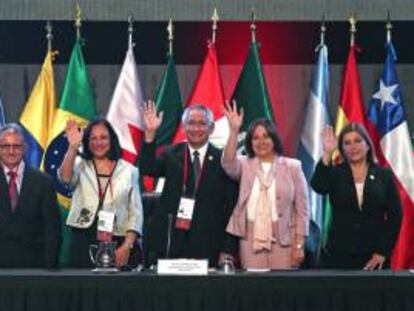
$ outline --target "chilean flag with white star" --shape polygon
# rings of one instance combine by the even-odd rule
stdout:
[[[414,159],[412,155],[412,148],[408,126],[399,84],[395,68],[396,54],[392,42],[386,43],[386,58],[381,78],[379,82],[379,86],[373,95],[368,110],[368,120],[374,127],[375,132],[373,139],[377,138],[376,145],[379,146],[377,152],[380,164],[390,167],[395,175],[400,192],[403,211],[403,217],[399,239],[395,248],[392,260],[392,267],[396,269],[405,269],[414,267]]]

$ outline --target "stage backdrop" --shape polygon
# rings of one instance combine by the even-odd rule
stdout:
[[[304,110],[309,92],[310,77],[316,55],[314,51],[319,39],[319,22],[303,21],[264,22],[257,22],[257,39],[260,43],[260,52],[275,118],[283,140],[287,154],[291,155],[295,153],[304,117]],[[0,91],[8,121],[16,121],[20,115],[38,73],[46,51],[45,20],[0,21]],[[118,21],[83,22],[82,35],[85,39],[84,53],[95,93],[98,111],[105,116],[127,48],[127,23]],[[146,98],[152,98],[164,70],[167,57],[166,22],[134,22],[135,55]],[[211,36],[211,22],[176,22],[175,27],[175,39],[174,46],[177,69],[183,101],[187,98],[205,54],[208,41]],[[250,39],[249,21],[228,21],[219,23],[217,35],[217,49],[226,98],[230,98],[247,53]],[[358,59],[365,104],[369,103],[383,63],[385,35],[384,21],[360,21],[355,41],[360,48]],[[393,40],[399,57],[397,69],[405,102],[410,129],[414,131],[414,109],[413,105],[414,91],[414,48],[411,44],[410,30],[414,29],[414,21],[399,21],[394,23]],[[326,42],[329,49],[330,75],[330,114],[335,117],[339,96],[342,71],[349,46],[349,25],[345,21],[327,22]],[[72,21],[53,21],[53,48],[59,51],[54,65],[58,95],[60,93],[69,57],[76,37]]]

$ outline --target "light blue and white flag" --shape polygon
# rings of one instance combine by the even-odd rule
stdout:
[[[310,187],[310,181],[315,167],[322,155],[322,145],[321,134],[322,130],[327,124],[331,124],[328,109],[329,76],[328,61],[328,50],[326,45],[322,44],[319,49],[319,53],[317,63],[313,73],[312,84],[311,90],[306,109],[305,116],[304,125],[297,155],[302,162],[303,171],[308,182],[309,192],[309,200],[311,212],[311,219],[317,226],[321,234],[323,229],[323,197],[313,191]]]

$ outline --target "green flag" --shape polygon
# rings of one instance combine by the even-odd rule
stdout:
[[[236,100],[238,108],[244,108],[244,118],[242,128],[245,132],[252,120],[259,118],[266,118],[272,120],[274,120],[268,91],[260,59],[258,47],[256,42],[252,42],[249,49],[249,52],[233,94],[232,99]]]
[[[57,169],[59,168],[68,147],[67,139],[63,136],[65,126],[68,119],[75,119],[79,125],[84,126],[93,118],[96,116],[96,110],[94,96],[90,81],[89,76],[82,53],[82,47],[83,43],[82,39],[78,39],[76,42],[72,51],[62,92],[58,108],[56,112],[52,128],[51,135],[45,157],[45,171],[55,177],[58,194],[58,202],[62,217],[62,234],[63,238],[60,256],[60,263],[62,267],[67,266],[68,261],[70,238],[70,233],[69,229],[66,225],[66,218],[69,210],[71,194],[73,189],[71,189],[57,180]]]
[[[329,234],[329,229],[331,225],[332,219],[332,207],[329,200],[329,196],[327,194],[323,199],[323,215],[322,234],[322,247],[324,248],[326,247]]]
[[[163,121],[156,134],[156,145],[159,146],[167,145],[171,143],[182,115],[183,109],[177,75],[175,65],[175,61],[172,53],[168,56],[168,61],[166,69],[156,92],[155,99],[157,111],[164,111]]]

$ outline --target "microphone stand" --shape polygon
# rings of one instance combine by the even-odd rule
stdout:
[[[170,254],[171,240],[172,229],[172,225],[173,217],[171,213],[169,213],[168,216],[168,224],[167,239],[166,250],[166,254],[165,258],[169,258]]]

